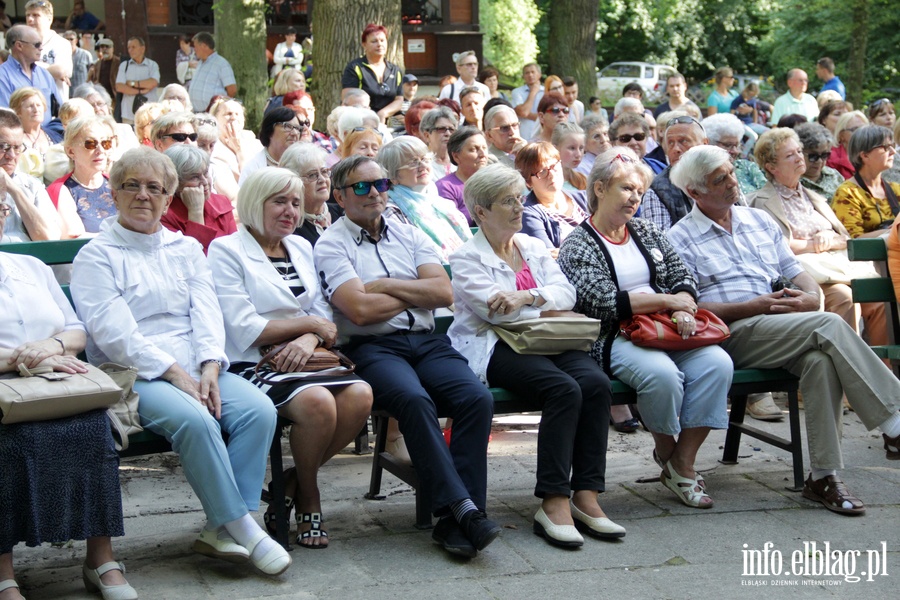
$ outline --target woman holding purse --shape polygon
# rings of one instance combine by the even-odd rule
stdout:
[[[599,538],[613,539],[625,536],[625,529],[609,520],[597,501],[605,486],[605,464],[611,391],[609,379],[586,352],[574,350],[548,355],[517,354],[490,327],[537,317],[581,316],[570,312],[575,302],[575,292],[541,241],[521,233],[525,182],[516,171],[499,163],[481,169],[465,183],[464,200],[480,231],[450,257],[455,313],[448,334],[454,347],[468,360],[470,366],[484,383],[509,390],[542,405],[542,417],[538,435],[537,480],[534,494],[543,500],[534,518],[534,531],[553,545],[565,547],[581,546],[584,540],[575,526]]]
[[[711,429],[727,428],[726,397],[731,384],[733,365],[728,353],[714,345],[682,351],[665,351],[635,345],[619,333],[619,323],[636,315],[663,312],[674,322],[683,339],[695,334],[696,292],[694,278],[661,231],[649,221],[634,217],[653,174],[631,149],[615,147],[597,157],[587,181],[589,216],[564,241],[558,256],[560,268],[574,286],[578,297],[574,310],[604,322],[591,356],[610,374],[637,390],[639,410],[656,443],[652,458],[662,467],[661,481],[685,505],[697,508],[711,508],[714,500],[707,494],[705,481],[694,467],[697,453]]]
[[[337,331],[331,320],[331,311],[320,290],[310,243],[294,233],[304,215],[303,180],[285,168],[263,167],[248,177],[238,194],[237,209],[241,224],[235,234],[213,241],[209,250],[209,259],[226,325],[226,353],[232,365],[230,370],[253,383],[267,394],[282,416],[292,421],[290,444],[297,472],[293,488],[288,481],[288,515],[295,504],[299,546],[318,550],[328,546],[328,533],[323,527],[321,503],[317,480],[318,468],[354,439],[368,418],[373,400],[370,386],[357,376],[344,374],[322,376],[301,372],[318,346],[332,347]],[[265,346],[286,344],[269,364],[256,368]],[[266,526],[274,526],[274,508],[265,514]]]

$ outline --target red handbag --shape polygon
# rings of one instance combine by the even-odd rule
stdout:
[[[620,326],[621,334],[637,346],[653,348],[670,351],[688,350],[704,346],[720,343],[730,336],[730,331],[727,325],[712,312],[700,308],[694,316],[696,323],[695,333],[686,339],[681,336],[670,314],[666,312],[659,312],[648,314],[634,315],[630,321],[621,321]]]

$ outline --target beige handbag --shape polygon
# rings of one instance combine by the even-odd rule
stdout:
[[[136,369],[132,367],[127,367],[114,363],[104,363],[99,368],[111,378],[121,389],[121,395],[117,402],[106,411],[110,420],[114,439],[117,450],[126,450],[130,444],[128,436],[143,431],[138,410],[139,396],[134,390],[134,385],[138,374]]]
[[[852,279],[870,278],[879,276],[871,262],[850,262],[846,250],[835,250],[819,253],[805,253],[794,256],[809,275],[819,284],[849,284]]]
[[[535,355],[551,355],[573,350],[588,352],[599,337],[602,321],[586,317],[540,317],[531,319],[525,319],[514,322],[490,326],[500,339],[518,354]]]
[[[19,366],[20,376],[6,379],[0,379],[0,410],[2,414],[0,421],[4,424],[49,420],[68,417],[97,409],[110,407],[120,399],[123,390],[105,373],[92,365],[87,364],[88,373],[71,374],[53,371],[49,366],[30,370],[23,365]]]

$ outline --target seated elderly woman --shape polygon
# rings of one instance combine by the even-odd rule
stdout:
[[[503,387],[541,406],[542,416],[539,428],[535,495],[543,501],[534,518],[534,531],[551,544],[566,547],[581,546],[584,540],[574,525],[599,538],[621,538],[626,530],[608,519],[598,502],[598,493],[605,489],[605,463],[611,390],[608,377],[587,353],[575,350],[551,355],[527,355],[515,353],[490,327],[537,317],[574,316],[575,290],[541,242],[521,233],[525,180],[514,170],[498,163],[481,169],[465,185],[465,201],[480,231],[451,257],[455,313],[448,334],[454,347],[466,358],[478,377],[489,386]],[[569,496],[574,492],[571,507]]]
[[[227,198],[219,194],[212,193],[208,175],[210,159],[208,154],[195,146],[186,144],[174,144],[165,150],[165,155],[171,159],[175,167],[178,180],[171,203],[161,219],[161,224],[172,231],[178,231],[197,240],[202,246],[205,254],[208,250],[210,243],[216,238],[232,234],[237,230],[231,203]]]
[[[321,235],[342,213],[336,204],[329,203],[331,188],[331,171],[326,165],[327,153],[321,148],[313,144],[299,143],[288,148],[282,156],[278,166],[289,170],[303,180],[303,214],[294,234],[304,238],[313,246]]]
[[[665,236],[653,223],[633,217],[653,176],[649,169],[627,148],[614,148],[598,157],[588,181],[590,216],[564,242],[558,257],[561,270],[575,286],[578,300],[573,310],[603,321],[603,328],[591,354],[607,372],[636,389],[641,414],[656,443],[652,458],[662,467],[661,481],[684,504],[698,509],[714,506],[703,479],[694,466],[697,452],[711,430],[727,428],[726,397],[731,384],[733,365],[727,353],[717,345],[685,351],[664,351],[635,345],[619,333],[619,322],[635,315],[662,311],[670,315],[685,338],[695,332],[696,281]]]
[[[624,114],[629,113],[637,115],[644,115],[645,110],[641,101],[633,97],[627,96],[619,99],[616,103],[613,110],[613,121]]]
[[[826,165],[833,148],[833,138],[829,130],[819,123],[805,123],[797,126],[794,130],[797,134],[803,148],[806,170],[801,180],[802,185],[807,189],[814,191],[822,196],[830,204],[836,190],[844,181],[844,177],[836,170]]]
[[[184,111],[193,112],[193,108],[188,91],[185,87],[177,83],[173,83],[166,86],[163,89],[160,96],[160,101],[173,100],[180,102],[184,108]]]
[[[44,156],[44,168],[43,177],[44,183],[48,185],[71,171],[70,159],[65,152],[64,143],[60,142],[51,146]],[[70,122],[80,117],[91,117],[95,115],[93,108],[86,100],[79,98],[71,98],[60,105],[58,117],[64,132]]]
[[[522,232],[537,238],[545,244],[552,256],[556,258],[563,240],[582,222],[589,216],[584,191],[564,192],[562,168],[560,156],[556,148],[546,142],[530,143],[518,152],[515,165],[530,191],[525,200],[524,205]]]
[[[744,126],[735,115],[728,113],[718,113],[703,120],[702,125],[706,132],[709,144],[720,147],[729,152],[741,192],[744,197],[766,185],[766,176],[757,164],[749,160],[741,158],[742,148],[742,141],[745,130]]]
[[[878,237],[885,235],[900,211],[900,184],[884,182],[882,174],[892,167],[897,151],[891,130],[877,125],[867,125],[857,130],[850,139],[848,150],[850,160],[855,170],[854,175],[839,186],[832,200],[832,209],[853,237]]]
[[[609,137],[613,145],[627,147],[633,151],[651,170],[655,175],[664,170],[667,164],[647,156],[647,144],[650,138],[650,128],[646,119],[640,114],[625,113],[615,119],[609,127]]]
[[[860,310],[872,344],[887,344],[887,330],[883,303],[854,304],[849,284],[852,279],[875,275],[861,263],[849,263],[846,250],[849,233],[821,195],[803,186],[802,181],[806,168],[800,140],[794,129],[776,128],[762,135],[757,142],[754,151],[756,159],[770,181],[750,198],[750,205],[768,212],[780,226],[789,246],[805,270],[813,277],[823,290],[825,310],[839,315],[858,333]],[[826,131],[819,124],[807,123]]]
[[[117,212],[112,193],[106,174],[110,166],[110,155],[116,144],[112,118],[91,116],[77,119],[68,124],[64,141],[64,149],[71,162],[71,169],[67,175],[48,186],[48,194],[56,201],[62,228],[62,239],[78,237],[86,233],[96,234],[100,231],[102,222]]]
[[[264,148],[256,138],[252,131],[245,130],[245,113],[243,105],[236,101],[224,96],[218,100],[214,100],[209,112],[217,120],[219,132],[219,140],[214,149],[211,160],[227,167],[236,182],[240,180],[240,175],[247,163]]]
[[[586,177],[589,175],[596,157],[610,148],[611,144],[609,134],[609,122],[601,116],[594,113],[589,113],[582,121],[580,125],[585,133],[585,154],[581,164],[575,169]]]
[[[136,367],[139,378],[134,387],[140,398],[138,409],[143,427],[167,439],[180,457],[184,472],[208,519],[193,547],[195,552],[233,562],[250,562],[265,574],[278,575],[291,565],[290,555],[261,528],[250,513],[258,509],[268,452],[276,428],[276,414],[271,402],[255,385],[228,371],[223,319],[209,267],[198,242],[162,227],[160,219],[169,206],[179,181],[171,159],[153,149],[139,148],[127,152],[110,172],[110,182],[118,209],[118,219],[82,249],[74,261],[71,289],[75,304],[91,335],[87,354],[92,363],[115,362]],[[228,445],[222,440],[222,433],[229,434]]]
[[[561,93],[553,92],[544,94],[538,104],[537,110],[538,118],[538,126],[530,142],[544,142],[551,143],[553,129],[558,123],[567,122],[570,110],[564,96]]]
[[[344,133],[342,142],[336,154],[338,158],[342,159],[357,155],[373,158],[376,156],[382,144],[382,138],[379,132],[375,129],[368,127],[359,127]]]
[[[472,237],[467,217],[459,211],[453,202],[429,190],[431,181],[431,157],[426,146],[421,140],[408,136],[401,136],[386,144],[379,152],[376,158],[385,170],[393,185],[388,191],[388,206],[383,215],[416,226],[425,233],[439,246],[442,262],[447,263],[450,255]]]
[[[825,165],[836,169],[846,180],[854,176],[855,169],[849,158],[849,142],[854,132],[869,123],[867,117],[860,111],[845,112],[838,120],[833,133],[837,143],[833,149]]]
[[[828,129],[830,133],[834,134],[837,123],[841,116],[846,113],[852,111],[852,105],[845,101],[839,99],[832,101],[826,102],[821,108],[816,122],[822,125]]]
[[[900,183],[900,161],[895,160],[893,166],[883,173],[883,180],[892,183]],[[893,131],[895,149],[900,153],[900,143],[897,142],[900,140],[900,121],[897,121],[894,126]]]
[[[423,115],[420,124],[420,130],[424,135],[424,140],[428,145],[429,151],[433,155],[432,164],[432,178],[435,182],[455,171],[456,167],[449,155],[448,146],[449,140],[458,127],[458,119],[450,108],[443,106],[439,106],[428,111]]]
[[[260,151],[246,162],[240,176],[239,185],[243,185],[244,181],[256,171],[265,166],[277,166],[285,150],[298,142],[312,142],[310,121],[303,110],[301,115],[286,107],[282,107],[271,111],[265,115],[261,123],[258,137],[263,147]]]
[[[897,120],[893,103],[887,98],[881,98],[874,101],[869,104],[867,114],[869,121],[873,124],[882,126],[892,130]]]
[[[488,145],[483,133],[479,129],[469,126],[462,126],[451,135],[447,145],[451,162],[456,166],[456,170],[442,178],[435,183],[439,196],[452,201],[460,212],[472,223],[471,217],[467,212],[463,198],[463,186],[468,179],[481,168],[488,164]]]
[[[86,83],[72,89],[70,98],[82,98],[91,104],[96,115],[102,117],[113,117],[112,99],[107,91],[100,84]],[[140,143],[136,135],[135,128],[128,124],[122,123],[114,123],[114,130],[118,142],[111,155],[111,162],[118,160],[125,151],[137,147]]]
[[[137,593],[124,579],[124,565],[115,561],[110,537],[124,535],[118,467],[119,463],[105,410],[97,410],[67,418],[0,425],[0,523],[0,597],[21,600],[14,577],[12,551],[20,541],[35,547],[47,542],[65,544],[71,540],[87,540],[86,558],[82,568],[85,585],[89,591],[103,590],[104,598],[137,599]],[[51,270],[37,259],[3,252],[0,256],[0,378],[7,378],[22,365],[28,368],[45,367],[64,373],[86,373],[83,363],[74,357],[86,346],[85,330],[59,286]],[[0,200],[0,240],[11,207]]]
[[[551,142],[558,151],[562,162],[564,182],[563,187],[565,192],[584,191],[586,184],[586,176],[575,170],[584,158],[585,138],[582,128],[573,122],[559,123],[554,129]]]
[[[293,234],[303,216],[303,182],[291,170],[263,167],[248,178],[239,193],[237,207],[241,225],[237,233],[215,241],[210,247],[209,260],[225,322],[227,355],[231,372],[245,378],[267,394],[281,415],[292,422],[290,442],[297,478],[288,476],[288,516],[296,504],[297,544],[307,548],[322,548],[328,546],[328,535],[323,526],[322,511],[317,478],[318,469],[357,435],[371,412],[372,389],[356,375],[310,376],[300,372],[317,347],[331,347],[337,334],[330,309],[321,292],[313,260],[312,246],[305,240]],[[255,369],[266,346],[286,344],[271,363],[256,374]],[[274,533],[274,509],[271,505],[264,516],[267,526]]]
[[[275,78],[273,86],[273,96],[268,100],[264,111],[266,114],[276,108],[283,106],[283,99],[286,94],[296,91],[306,91],[306,79],[302,72],[293,68],[288,68],[281,71]]]
[[[19,156],[19,170],[39,179],[43,177],[44,163],[44,156],[50,147],[62,140],[62,132],[52,126],[59,127],[58,123],[51,122],[47,127],[43,125],[45,114],[49,109],[43,94],[40,90],[32,87],[21,87],[13,91],[9,99],[9,107],[21,119],[24,135],[23,140],[26,150]]]

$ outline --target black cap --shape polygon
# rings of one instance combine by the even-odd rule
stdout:
[[[416,76],[412,74],[405,74],[402,79],[402,83],[404,84],[409,83],[418,82],[418,80]]]

